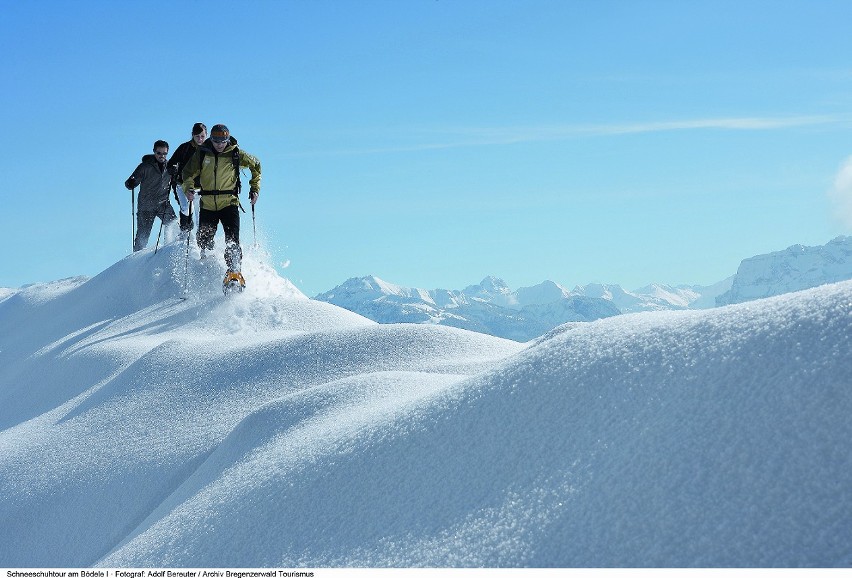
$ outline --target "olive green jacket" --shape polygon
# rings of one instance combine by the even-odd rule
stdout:
[[[209,138],[197,149],[182,171],[184,188],[195,188],[201,195],[200,205],[202,209],[218,211],[229,206],[237,206],[241,203],[235,192],[238,176],[233,160],[233,151],[236,145],[232,142],[220,153],[216,153]],[[249,191],[253,193],[260,193],[261,165],[257,158],[239,149],[239,165],[250,169]],[[205,152],[201,164],[201,150]]]

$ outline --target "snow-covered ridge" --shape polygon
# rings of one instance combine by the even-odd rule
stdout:
[[[525,345],[475,332],[424,324],[378,324],[334,305],[306,298],[252,256],[246,256],[247,292],[227,299],[218,288],[222,272],[193,261],[189,294],[183,300],[183,248],[168,245],[155,256],[149,251],[130,256],[96,277],[28,287],[0,302],[0,567],[269,567],[382,566],[589,567],[790,566],[849,567],[852,524],[852,468],[848,459],[852,404],[852,281],[762,300],[701,311],[660,311],[566,324]]]

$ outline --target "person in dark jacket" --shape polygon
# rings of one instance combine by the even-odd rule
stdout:
[[[166,165],[169,146],[166,141],[159,140],[154,143],[153,154],[149,154],[142,157],[142,161],[124,184],[129,191],[140,185],[137,204],[137,229],[134,241],[134,252],[146,248],[155,218],[159,217],[163,225],[168,224],[177,218],[169,200],[170,182],[171,178]]]
[[[198,147],[204,143],[207,138],[207,127],[202,123],[198,122],[192,126],[192,138],[179,146],[168,161],[168,169],[172,177],[172,189],[180,206],[180,229],[182,237],[189,234],[193,227],[193,215],[182,185],[182,173],[183,169]]]

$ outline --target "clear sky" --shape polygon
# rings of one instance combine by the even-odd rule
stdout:
[[[317,0],[172,2],[0,0],[0,112],[6,149],[0,160],[5,210],[0,231],[5,260],[0,286],[12,287],[78,275],[93,276],[124,257],[131,248],[130,194],[122,183],[160,137],[175,147],[189,138],[193,122],[226,123],[243,148],[262,160],[263,178],[257,225],[281,272],[311,297],[354,276],[373,274],[403,286],[459,289],[494,274],[516,289],[549,279],[570,287],[593,282],[618,283],[631,290],[651,282],[712,284],[734,273],[741,259],[796,244],[818,245],[850,232],[829,193],[852,149],[852,3],[847,0],[646,0]],[[243,242],[252,240],[250,213],[243,221]]]

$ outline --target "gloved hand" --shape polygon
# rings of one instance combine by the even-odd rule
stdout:
[[[259,195],[259,191],[255,189],[251,189],[249,193],[249,198],[252,205],[254,205],[257,201]]]
[[[131,190],[138,186],[138,182],[136,178],[134,176],[130,176],[125,182],[125,187],[129,190]]]
[[[168,173],[172,176],[176,176],[178,173],[178,168],[177,164],[170,164],[172,165],[168,165]]]

